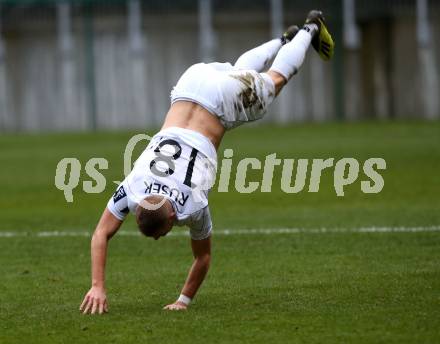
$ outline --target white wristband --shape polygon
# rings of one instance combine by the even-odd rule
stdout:
[[[192,299],[183,294],[180,294],[180,295],[177,301],[180,302],[184,303],[187,306],[191,303]]]

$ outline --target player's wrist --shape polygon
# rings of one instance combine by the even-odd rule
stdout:
[[[93,280],[92,283],[92,287],[97,288],[104,290],[105,288],[104,282],[100,281],[97,281]]]
[[[191,304],[192,299],[189,297],[183,294],[180,294],[180,295],[176,302],[178,302],[184,304],[185,306],[189,306],[190,302]]]

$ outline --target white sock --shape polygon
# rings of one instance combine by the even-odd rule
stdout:
[[[282,46],[281,38],[277,38],[272,40],[246,52],[237,59],[235,65],[238,69],[247,69],[254,70],[258,72],[265,71],[275,56],[279,51]]]
[[[307,51],[311,43],[312,37],[310,33],[303,29],[301,29],[297,34],[292,41],[283,46],[278,53],[270,69],[282,75],[288,81],[293,75],[297,73],[303,62]]]
[[[305,24],[302,29],[308,32],[314,37],[314,35],[318,33],[318,26],[316,24],[312,23],[310,24]]]

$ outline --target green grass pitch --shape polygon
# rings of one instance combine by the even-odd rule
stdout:
[[[387,162],[387,170],[381,172],[386,183],[382,193],[369,195],[361,192],[360,179],[345,188],[345,197],[337,197],[333,187],[333,169],[324,170],[319,193],[285,194],[280,189],[280,167],[276,168],[272,193],[238,194],[232,186],[229,193],[211,192],[210,201],[214,224],[212,267],[205,283],[188,311],[182,313],[164,312],[162,306],[174,300],[179,292],[191,262],[189,239],[182,236],[171,236],[158,241],[134,236],[116,236],[111,240],[107,270],[107,287],[110,312],[104,316],[83,316],[78,312],[79,305],[90,284],[89,238],[79,236],[65,237],[40,237],[36,234],[43,231],[92,232],[102,209],[116,186],[110,181],[122,179],[122,153],[132,133],[61,134],[39,135],[1,135],[0,143],[0,343],[336,343],[440,343],[440,231],[376,233],[343,232],[337,233],[315,233],[315,228],[406,227],[440,226],[440,123],[415,123],[378,123],[243,127],[228,133],[219,151],[219,161],[225,148],[234,148],[234,165],[241,157],[264,157],[275,152],[279,158],[329,158],[355,157],[361,162],[372,157],[383,157]],[[109,160],[109,169],[102,172],[108,181],[103,194],[85,194],[79,186],[75,191],[73,204],[66,203],[62,192],[54,187],[55,167],[63,157],[77,157],[83,166],[91,157],[103,157]],[[304,228],[303,232],[296,234],[233,235],[235,229]],[[254,171],[247,176],[250,181],[261,180],[262,172]],[[121,229],[128,231],[136,231],[131,218]],[[215,230],[230,229],[231,235],[216,235]],[[6,232],[22,233],[23,236],[4,237]],[[82,171],[81,182],[90,178]]]

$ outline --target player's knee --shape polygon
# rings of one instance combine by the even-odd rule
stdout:
[[[277,96],[287,82],[287,81],[284,76],[277,72],[270,70],[267,73],[271,78],[274,84],[275,88],[275,95]]]

